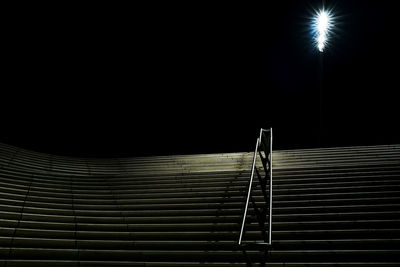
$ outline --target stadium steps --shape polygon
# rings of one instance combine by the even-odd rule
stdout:
[[[1,144],[0,149],[0,266],[188,266],[400,266],[400,145],[348,147],[273,151],[274,197],[272,247],[237,246],[253,153],[235,153],[101,159],[73,158],[39,153]],[[260,240],[262,236],[251,206],[243,240]],[[262,204],[263,199],[256,186],[253,197],[257,204]]]

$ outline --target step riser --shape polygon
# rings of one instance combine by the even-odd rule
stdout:
[[[0,259],[0,266],[75,266],[176,266],[251,266],[302,266],[399,266],[400,244],[400,145],[273,151],[273,245],[268,250],[250,245],[243,247],[237,245],[249,179],[253,153],[237,153],[149,157],[126,159],[79,159],[41,154],[0,144]],[[256,219],[253,204],[250,203],[244,235],[244,241],[262,241],[266,236]],[[253,188],[253,197],[259,207],[265,203],[256,179]]]

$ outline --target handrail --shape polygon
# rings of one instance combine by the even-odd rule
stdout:
[[[252,187],[254,177],[254,173],[256,173],[260,182],[262,188],[261,189],[263,193],[265,202],[265,206],[264,211],[268,211],[268,238],[263,237],[265,242],[256,242],[252,244],[267,245],[272,245],[272,128],[268,129],[261,129],[259,138],[257,138],[256,145],[253,157],[251,172],[245,207],[244,211],[238,243],[238,245],[242,245],[243,237],[244,233],[247,214],[251,197]],[[257,154],[260,158],[265,172],[265,178],[261,177],[260,173],[257,168],[256,164],[257,160]],[[261,216],[257,216],[260,226],[264,227],[265,223]],[[269,193],[267,198],[267,189],[266,191],[267,179],[269,183]],[[253,199],[252,202],[254,207],[258,212],[258,210]],[[269,141],[266,135],[266,133],[269,133]],[[262,155],[262,151],[264,151],[265,156]],[[266,229],[261,229],[264,231]]]

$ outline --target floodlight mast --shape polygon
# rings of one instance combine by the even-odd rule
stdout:
[[[320,53],[319,58],[319,93],[319,127],[318,144],[321,146],[323,143],[324,130],[323,123],[323,53],[325,50],[328,43],[328,39],[333,25],[331,13],[331,10],[326,10],[323,2],[322,8],[316,12],[312,21],[313,42]]]
[[[324,132],[323,121],[324,123],[323,116],[324,111],[323,108],[323,72],[324,66],[323,62],[324,52],[329,43],[329,39],[332,34],[332,30],[334,26],[335,18],[333,15],[333,8],[325,8],[325,2],[326,1],[322,0],[322,5],[320,9],[314,10],[314,14],[311,18],[310,23],[311,21],[311,36],[312,42],[315,47],[319,52],[319,66],[318,70],[319,86],[319,128],[318,143],[321,147],[323,143]]]

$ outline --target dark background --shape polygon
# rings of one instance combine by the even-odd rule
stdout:
[[[314,9],[321,8],[321,1],[268,1],[264,5],[223,3],[155,3],[126,5],[95,2],[83,5],[20,4],[4,8],[5,15],[2,26],[0,142],[52,154],[92,157],[106,157],[249,151],[253,149],[260,127],[274,127],[274,149],[306,148],[332,146],[390,144],[400,143],[400,133],[398,125],[398,71],[399,57],[397,36],[399,24],[394,1],[343,1],[325,1],[325,7],[333,9],[335,26],[321,64],[319,52],[313,47],[309,28]],[[322,131],[319,126],[320,84],[322,84]]]

